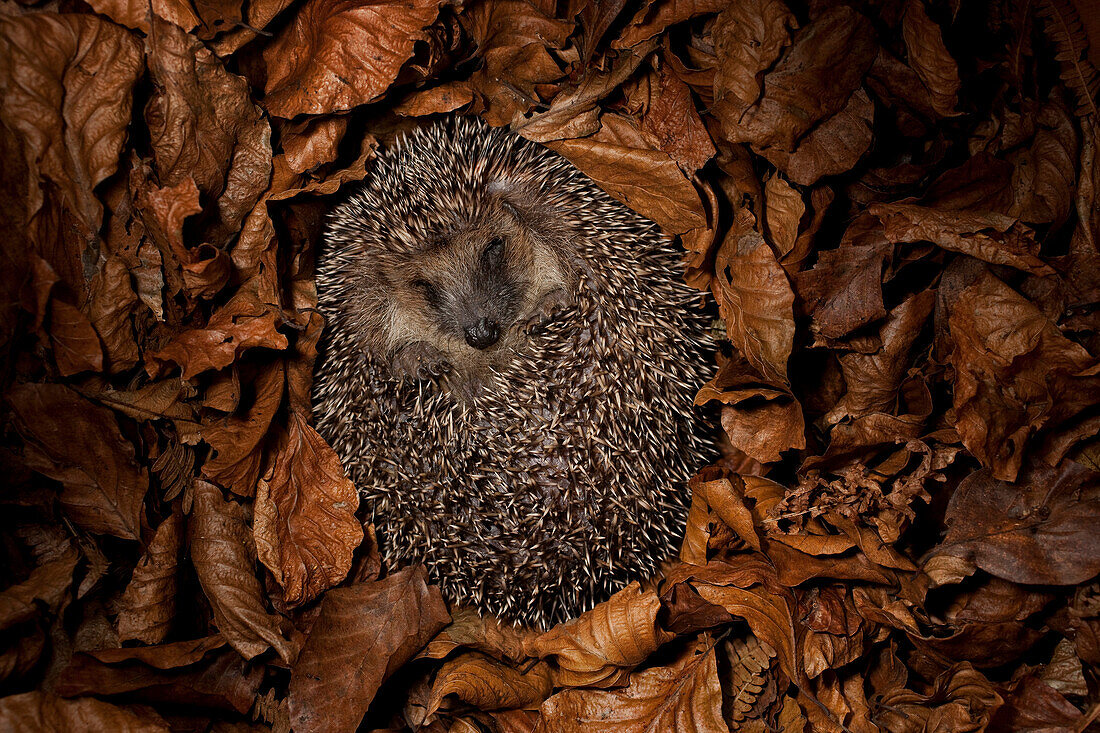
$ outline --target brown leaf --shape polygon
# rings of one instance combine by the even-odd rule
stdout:
[[[1003,480],[1014,480],[1025,455],[1025,443],[1036,431],[1056,435],[1064,422],[1100,401],[1100,382],[1095,359],[1080,345],[1069,340],[1032,304],[987,271],[982,271],[972,284],[962,290],[947,308],[951,343],[949,358],[956,371],[954,387],[955,426],[966,448]],[[1061,453],[1082,438],[1070,423]],[[1049,457],[1055,462],[1062,457],[1056,453]]]
[[[939,26],[928,17],[923,0],[908,0],[902,23],[902,33],[908,53],[909,64],[914,69],[928,91],[933,108],[941,116],[954,116],[960,87],[958,67],[945,46]]]
[[[686,174],[693,174],[707,163],[716,153],[716,149],[697,110],[689,87],[664,66],[650,74],[650,97],[647,110],[641,121],[641,131],[652,136],[657,140],[657,147],[671,156]]]
[[[415,42],[427,39],[425,28],[437,18],[440,0],[373,0],[367,4],[335,0],[309,0],[297,13],[289,25],[264,51],[267,73],[265,105],[271,114],[289,119],[299,114],[323,114],[346,110],[375,100],[389,88],[401,67],[412,55]]]
[[[866,17],[846,6],[834,6],[823,12],[795,34],[792,47],[764,77],[762,97],[750,105],[732,96],[717,100],[713,110],[730,142],[748,142],[759,148],[776,147],[793,152],[799,140],[819,122],[832,116],[844,108],[853,92],[857,90],[877,51],[874,31]],[[751,92],[753,86],[742,81],[742,88]]]
[[[562,155],[615,198],[656,223],[669,233],[680,233],[706,225],[699,196],[688,178],[668,154],[653,148],[651,144],[627,118],[612,114],[604,114],[601,118],[602,127],[599,132],[587,138],[554,141],[547,146]]]
[[[1095,474],[1068,460],[1056,470],[1031,466],[1015,485],[995,479],[987,468],[966,477],[952,496],[945,519],[949,530],[938,551],[967,559],[994,575],[1018,583],[1050,585],[1072,585],[1083,582],[1100,572],[1100,541],[1095,530],[1100,518],[1100,485]]]
[[[434,679],[427,713],[431,714],[438,710],[447,696],[452,695],[463,702],[485,711],[519,708],[530,708],[541,704],[551,693],[553,686],[551,668],[542,661],[524,672],[476,652],[471,652],[454,657],[443,664]]]
[[[52,610],[56,611],[73,584],[73,574],[79,559],[77,551],[70,545],[58,557],[46,558],[37,566],[23,582],[11,586],[0,593],[0,628],[5,630],[36,617],[41,613],[40,603]]]
[[[525,660],[524,646],[537,632],[510,624],[492,616],[481,616],[476,610],[458,605],[450,610],[452,622],[429,643],[420,656],[441,660],[460,647],[471,648],[496,658],[514,661]]]
[[[94,0],[90,4],[96,12],[107,16],[119,24],[129,28],[142,30],[147,34],[151,32],[150,13],[189,32],[201,22],[189,1],[185,0],[114,0]]]
[[[985,729],[1002,700],[985,677],[965,661],[950,668],[937,677],[929,694],[924,695],[902,688],[887,692],[876,707],[875,722],[885,729],[899,733],[924,733],[929,730],[980,731]]]
[[[354,515],[360,501],[355,485],[346,478],[338,457],[299,413],[292,413],[287,428],[273,448],[271,472],[258,483],[254,507],[255,516],[253,530],[258,556],[283,589],[284,600],[291,605],[299,605],[314,599],[320,593],[343,580],[351,566],[352,554],[363,538],[363,529]]]
[[[989,212],[972,212],[944,211],[912,204],[872,204],[866,211],[881,220],[888,240],[894,243],[929,241],[947,250],[964,253],[990,263],[1010,266],[1040,276],[1052,274],[1053,270],[1036,256],[1038,248],[1031,230],[1012,218]]]
[[[70,376],[85,371],[101,371],[103,367],[103,354],[97,333],[85,314],[77,308],[61,299],[55,297],[52,301],[50,310],[49,329],[55,359],[59,373],[63,376]]]
[[[725,7],[716,18],[713,29],[713,41],[718,64],[714,80],[715,100],[720,104],[729,105],[732,109],[745,111],[759,100],[762,90],[761,81],[765,73],[773,66],[785,47],[791,44],[791,31],[799,26],[794,16],[786,6],[778,0],[755,2],[736,0]]]
[[[199,480],[195,485],[192,515],[188,525],[188,545],[198,579],[207,598],[210,602],[218,629],[234,649],[246,659],[250,659],[273,647],[284,661],[292,663],[298,652],[297,643],[283,636],[284,618],[266,612],[263,591],[255,574],[255,557],[251,535],[247,524],[248,510],[239,504],[225,500],[217,486]]]
[[[16,416],[20,431],[26,441],[28,467],[64,484],[61,502],[72,519],[88,530],[136,540],[140,535],[142,505],[148,488],[148,474],[135,460],[134,446],[121,433],[113,413],[108,409],[94,405],[69,388],[59,384],[24,384],[10,391],[8,397]]]
[[[622,32],[619,38],[612,42],[612,47],[617,49],[635,46],[663,32],[670,26],[700,15],[718,13],[727,5],[723,0],[673,0],[669,2],[645,2]]]
[[[311,730],[322,723],[328,731],[355,731],[382,682],[415,655],[418,650],[448,622],[449,618],[438,589],[427,585],[424,568],[406,568],[382,580],[329,591],[322,600],[321,613],[292,672],[290,687],[290,713],[295,730]]]
[[[794,297],[786,273],[761,235],[745,221],[728,233],[716,255],[716,276],[711,285],[726,325],[727,334],[730,340],[766,381],[782,385],[787,385],[787,362],[793,347],[795,328],[793,312]]]
[[[558,625],[525,644],[528,656],[554,660],[558,668],[554,684],[568,686],[613,686],[625,678],[627,669],[640,663],[672,636],[659,627],[656,618],[661,603],[653,591],[643,592],[639,584],[634,582],[577,619]]]
[[[812,330],[828,339],[839,339],[868,324],[886,316],[882,293],[883,263],[890,256],[891,248],[885,244],[861,244],[820,252],[813,270],[800,272],[795,279],[799,296],[813,317]]]
[[[107,258],[100,270],[93,276],[90,286],[90,300],[87,313],[103,347],[106,371],[114,375],[137,366],[140,356],[138,346],[134,336],[131,316],[140,302],[131,285],[130,276],[127,266],[121,257],[113,256]]]
[[[251,99],[248,85],[244,79],[227,72],[221,62],[201,42],[170,23],[158,20],[146,41],[151,73],[157,87],[145,110],[157,175],[161,185],[170,188],[191,177],[203,195],[209,220],[207,240],[220,247],[237,234],[243,220],[267,187],[271,170],[270,126]]]
[[[147,355],[146,369],[152,377],[164,373],[167,361],[181,366],[181,378],[187,380],[210,369],[221,369],[232,364],[239,354],[248,349],[258,347],[282,350],[288,347],[287,338],[276,330],[281,321],[281,311],[260,299],[255,278],[242,286],[225,305],[215,311],[205,327],[183,331],[161,350]]]
[[[1037,116],[1038,129],[1031,145],[1010,157],[1014,166],[1011,184],[1015,199],[1006,213],[1023,221],[1037,223],[1053,222],[1056,226],[1064,222],[1069,213],[1076,180],[1076,166],[1078,137],[1069,112],[1057,96],[1053,95]]]
[[[338,146],[346,131],[349,117],[345,116],[315,118],[289,126],[281,140],[286,162],[291,171],[298,174],[304,173],[335,159],[338,153]]]
[[[760,152],[774,165],[786,174],[791,181],[801,185],[812,185],[823,177],[847,172],[853,169],[870,147],[873,139],[874,105],[866,91],[860,88],[853,93],[844,108],[815,127],[801,139],[793,152],[788,152],[780,148],[766,148]]]
[[[131,115],[132,88],[142,70],[142,53],[135,39],[124,30],[93,15],[38,13],[0,18],[0,78],[5,91],[0,120],[20,136],[31,182],[43,177],[56,187],[56,193],[79,227],[74,237],[41,244],[55,254],[39,250],[76,294],[84,293],[82,253],[96,238],[102,222],[102,205],[92,190],[115,171]],[[33,184],[27,188],[27,214],[33,216],[43,205],[42,187]]]
[[[764,220],[769,242],[780,258],[784,257],[793,249],[798,235],[799,225],[806,208],[801,193],[778,175],[774,175],[765,182],[764,192],[765,196],[765,215]]]
[[[217,454],[205,462],[202,469],[204,477],[230,488],[240,496],[253,496],[261,473],[262,445],[275,414],[282,402],[285,368],[283,362],[274,362],[261,372],[251,383],[250,402],[237,414],[220,421],[212,420],[195,433],[195,437],[200,438],[214,448]]]
[[[41,691],[34,691],[0,698],[0,729],[19,733],[37,731],[111,730],[120,733],[168,733],[170,727],[154,713],[148,712],[141,715],[126,709],[92,698],[68,700]]]
[[[174,513],[161,523],[148,547],[139,561],[125,590],[119,600],[118,629],[120,641],[137,640],[147,644],[157,644],[165,639],[176,610],[178,560],[182,542],[183,526],[182,515]]]
[[[683,731],[687,733],[724,733],[729,730],[722,718],[722,699],[714,650],[703,637],[703,643],[691,645],[667,666],[658,666],[632,674],[625,688],[612,691],[590,690],[563,690],[549,699],[542,705],[536,730],[542,733],[597,730],[616,732],[656,733],[660,731]]]

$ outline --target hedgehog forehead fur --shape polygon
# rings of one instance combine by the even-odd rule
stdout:
[[[674,549],[686,514],[686,480],[712,456],[708,426],[692,410],[693,393],[705,380],[712,345],[698,294],[681,281],[677,249],[651,224],[615,201],[553,152],[470,118],[455,118],[418,131],[380,154],[366,183],[333,211],[319,259],[317,292],[326,327],[313,395],[318,430],[334,446],[374,517],[384,557],[391,563],[424,561],[450,600],[542,626],[585,610],[631,579],[643,579]]]

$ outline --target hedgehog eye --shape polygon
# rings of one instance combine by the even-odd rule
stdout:
[[[424,279],[417,279],[411,283],[414,288],[421,290],[426,297],[431,297],[434,293],[434,287],[430,282]]]
[[[486,259],[493,260],[499,259],[503,252],[504,248],[504,241],[502,237],[497,237],[489,242],[483,253],[482,257]]]

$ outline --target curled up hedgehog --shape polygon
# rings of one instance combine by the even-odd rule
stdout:
[[[554,152],[471,118],[454,118],[414,132],[378,157],[368,181],[332,212],[318,261],[318,292],[326,327],[314,391],[317,429],[334,447],[370,509],[387,563],[423,561],[451,601],[539,627],[569,618],[603,600],[630,579],[644,579],[677,548],[688,506],[687,479],[713,455],[707,424],[693,409],[693,396],[710,371],[712,344],[699,293],[682,282],[679,251],[654,225],[615,201]]]

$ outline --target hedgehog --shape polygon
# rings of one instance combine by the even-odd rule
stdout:
[[[339,455],[375,526],[386,566],[423,562],[450,602],[541,629],[590,609],[631,580],[647,579],[675,549],[686,519],[689,476],[713,457],[713,422],[693,406],[693,396],[708,376],[714,344],[705,300],[682,280],[681,252],[655,225],[614,200],[574,166],[546,148],[471,117],[454,117],[413,131],[379,154],[366,181],[330,212],[317,259],[318,305],[325,320],[313,395],[316,428]]]

